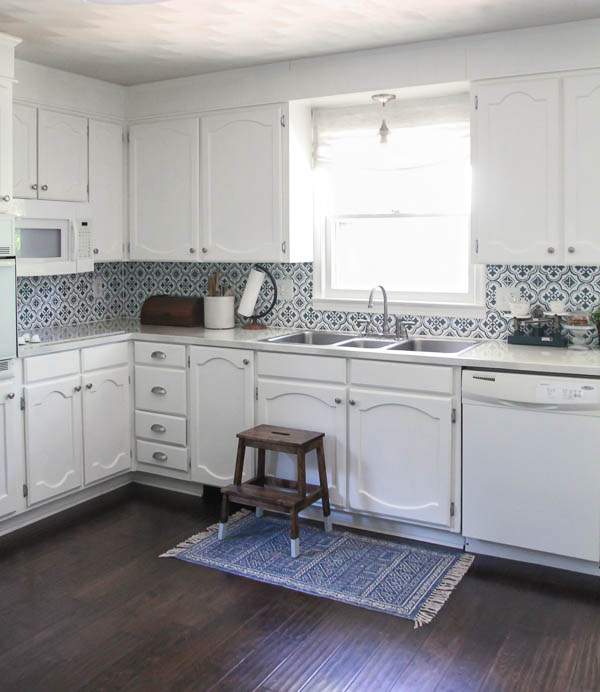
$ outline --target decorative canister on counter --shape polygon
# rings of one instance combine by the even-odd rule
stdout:
[[[234,296],[204,296],[204,327],[211,329],[229,329],[234,328],[235,324],[234,313]]]

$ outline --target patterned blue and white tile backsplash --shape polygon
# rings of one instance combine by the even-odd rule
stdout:
[[[18,325],[20,330],[35,330],[43,327],[81,324],[120,317],[138,318],[142,304],[147,297],[154,294],[205,295],[208,275],[218,266],[223,278],[223,285],[237,284],[237,296],[241,295],[251,264],[113,262],[97,264],[94,273],[62,276],[19,278],[18,283]],[[496,291],[503,286],[518,288],[523,298],[545,305],[551,300],[566,300],[568,309],[579,307],[589,309],[600,304],[600,267],[572,266],[488,265],[486,269],[486,316],[480,319],[437,316],[419,316],[413,332],[424,335],[468,336],[478,338],[505,338],[509,331],[509,321],[496,307]],[[279,300],[274,311],[266,321],[273,326],[350,331],[358,329],[358,321],[365,318],[365,313],[318,310],[312,307],[313,272],[311,263],[296,264],[266,264],[276,279],[292,278],[294,287],[293,300],[287,301]],[[94,295],[94,284],[101,284],[100,295]],[[264,302],[269,298],[265,290]]]

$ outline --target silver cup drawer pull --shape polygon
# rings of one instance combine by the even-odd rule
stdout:
[[[160,351],[155,351],[151,353],[151,358],[159,360],[165,360],[167,356],[164,352]]]
[[[153,394],[163,396],[167,394],[167,392],[165,388],[160,386],[155,386],[150,389]]]
[[[162,462],[164,462],[168,460],[168,456],[162,452],[154,452],[152,456],[154,460]]]
[[[166,427],[160,424],[155,424],[151,425],[151,430],[152,432],[164,434],[166,431]]]

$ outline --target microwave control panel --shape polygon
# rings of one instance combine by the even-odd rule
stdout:
[[[78,246],[77,251],[77,259],[88,259],[92,257],[93,249],[92,229],[90,220],[80,220],[78,226],[78,233],[77,242]]]

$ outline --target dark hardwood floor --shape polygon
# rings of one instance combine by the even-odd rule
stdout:
[[[158,559],[158,554],[215,521],[219,511],[215,496],[204,501],[132,486],[105,499],[0,540],[0,690],[239,690],[459,690],[600,690],[600,590],[597,578],[480,557],[434,622],[416,631],[409,621],[302,594],[171,559]]]

